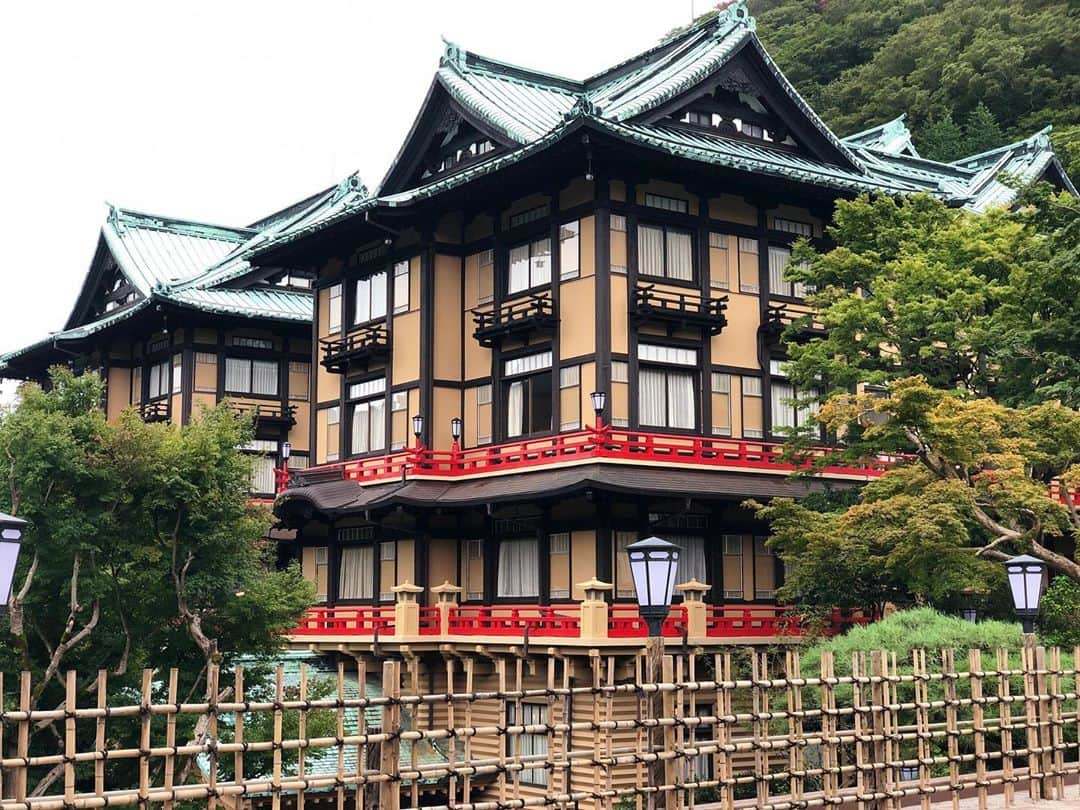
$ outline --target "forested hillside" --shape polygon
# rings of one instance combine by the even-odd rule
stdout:
[[[1080,167],[1080,3],[1064,0],[748,0],[762,41],[803,95],[839,134],[848,134],[906,113],[920,151],[927,157],[948,160],[1026,136],[1052,123],[1054,143],[1074,177]]]

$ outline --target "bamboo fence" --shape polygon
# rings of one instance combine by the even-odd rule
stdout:
[[[381,661],[381,693],[368,695],[365,664],[338,665],[335,689],[313,698],[307,669],[301,667],[299,689],[286,690],[280,666],[271,679],[272,699],[252,699],[242,671],[209,674],[211,692],[228,699],[194,703],[177,702],[178,672],[144,671],[137,696],[120,705],[107,705],[108,676],[99,672],[90,705],[80,705],[77,674],[65,674],[66,701],[56,709],[30,709],[31,675],[0,679],[3,710],[0,720],[0,810],[129,806],[175,808],[182,801],[212,808],[417,807],[487,810],[530,807],[597,808],[663,807],[780,810],[822,807],[895,808],[968,798],[984,810],[990,793],[1003,793],[1007,804],[1022,790],[1035,799],[1064,797],[1066,784],[1080,773],[1077,740],[1079,647],[1066,667],[1058,649],[1027,648],[1018,654],[917,650],[905,661],[886,651],[855,655],[842,675],[830,653],[811,663],[798,652],[665,656],[660,684],[641,684],[641,663],[596,654],[574,669],[562,657],[500,658],[490,661],[492,690],[477,690],[478,659],[447,657],[442,673],[449,691],[422,695],[417,672],[398,660]],[[47,772],[63,771],[45,795],[32,795],[36,782]],[[49,746],[31,742],[31,730],[52,725]],[[177,739],[180,727],[200,729],[190,740]],[[345,690],[346,677],[356,677],[358,695]],[[438,754],[420,761],[418,745]],[[199,767],[184,769],[193,756]]]

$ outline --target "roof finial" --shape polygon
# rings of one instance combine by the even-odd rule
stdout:
[[[595,116],[599,116],[599,110],[593,102],[585,95],[579,95],[571,108],[564,113],[564,120],[568,121],[580,117]]]
[[[467,71],[466,56],[466,52],[458,45],[443,37],[444,47],[444,53],[439,66],[446,66],[455,68],[459,72],[463,73]]]
[[[749,9],[745,0],[734,0],[718,6],[716,36],[725,36],[734,26],[741,25],[752,31],[756,30],[756,22]]]
[[[354,172],[340,182],[337,187],[333,196],[333,201],[337,201],[351,194],[357,194],[361,200],[368,197],[368,189],[362,182],[357,172]]]

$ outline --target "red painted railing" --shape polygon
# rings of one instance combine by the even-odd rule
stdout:
[[[708,607],[706,630],[707,637],[724,638],[743,638],[785,636],[804,636],[809,628],[801,617],[782,606],[724,606],[713,605]],[[870,623],[871,617],[846,615],[835,608],[828,622],[822,631],[825,635],[833,635],[852,625]]]
[[[391,454],[308,468],[297,473],[306,478],[339,472],[343,478],[363,484],[415,478],[446,478],[517,471],[576,461],[613,460],[646,464],[678,465],[684,467],[788,473],[800,469],[809,469],[813,461],[831,460],[818,469],[821,475],[866,478],[880,476],[900,460],[892,457],[849,462],[831,448],[811,449],[806,458],[793,460],[785,457],[786,446],[781,443],[635,431],[604,425],[542,438],[525,439],[475,448],[443,450],[418,447]]]
[[[646,621],[641,617],[637,605],[628,605],[614,604],[609,608],[608,627],[608,638],[645,638],[648,634]],[[687,628],[686,609],[680,605],[672,606],[671,611],[662,626],[662,636],[667,637],[681,638]]]
[[[439,608],[432,606],[421,606],[419,610],[419,631],[420,635],[439,635],[441,632],[441,625]]]
[[[353,606],[349,607],[321,608],[321,607],[309,608],[292,634],[302,636],[333,635],[374,635],[377,629],[379,635],[392,635],[394,631],[394,620],[395,612],[393,606]]]
[[[497,606],[455,607],[449,617],[449,633],[455,635],[482,636],[501,636],[524,637],[527,629],[530,637],[576,638],[580,636],[580,606],[575,604],[564,606],[529,606],[523,607]]]

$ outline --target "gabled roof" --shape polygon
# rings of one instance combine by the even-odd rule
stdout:
[[[904,155],[918,158],[919,154],[913,143],[912,134],[904,122],[906,118],[906,112],[893,119],[848,136],[842,139],[846,144],[871,148],[878,151],[893,155]]]

